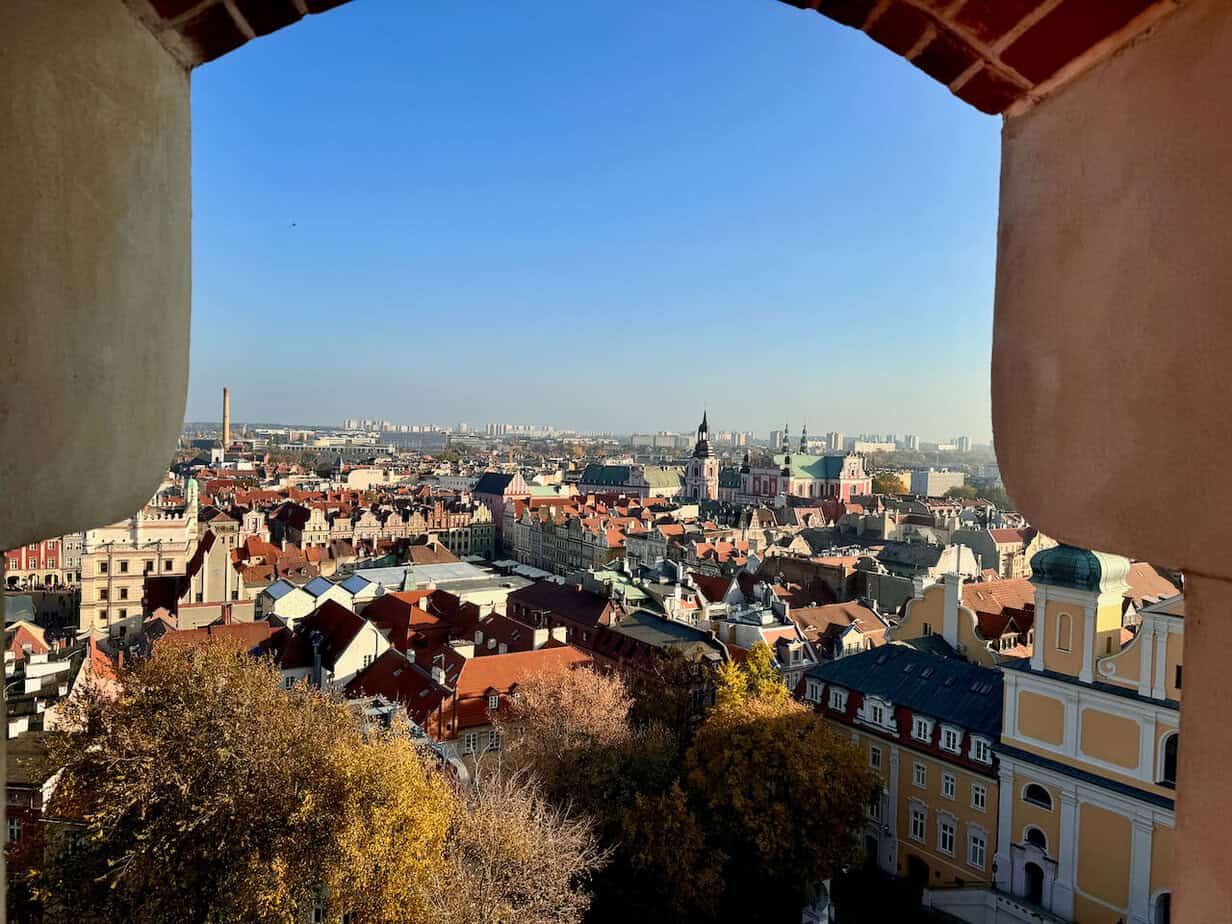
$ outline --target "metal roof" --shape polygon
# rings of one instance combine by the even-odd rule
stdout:
[[[808,677],[881,698],[925,716],[948,722],[995,739],[999,736],[1002,719],[1003,677],[999,670],[981,667],[961,659],[941,657],[904,644],[893,643],[821,664],[807,671]]]
[[[372,584],[368,579],[358,574],[352,574],[339,585],[353,595],[361,592]]]
[[[316,577],[307,583],[304,587],[305,591],[314,597],[318,597],[333,587],[333,583],[322,577]]]
[[[267,594],[275,600],[279,600],[288,593],[295,589],[295,586],[285,579],[280,579],[267,587],[263,592]]]

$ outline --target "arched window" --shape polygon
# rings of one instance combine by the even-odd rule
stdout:
[[[1151,924],[1170,924],[1171,919],[1170,912],[1170,892],[1164,892],[1161,893],[1156,897],[1152,911]]]
[[[1047,854],[1047,841],[1046,836],[1038,827],[1029,827],[1025,833],[1025,840],[1027,844],[1034,846]]]
[[[1045,788],[1037,784],[1032,783],[1026,786],[1023,793],[1023,800],[1050,810],[1052,809],[1052,798]]]
[[[1162,784],[1175,786],[1176,782],[1178,749],[1179,743],[1179,733],[1172,733],[1163,740],[1160,780]]]
[[[1056,649],[1063,651],[1070,651],[1072,643],[1071,632],[1072,634],[1071,618],[1070,614],[1066,612],[1058,613],[1057,622]]]

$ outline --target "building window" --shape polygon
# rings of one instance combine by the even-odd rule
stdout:
[[[941,747],[945,750],[954,753],[960,753],[961,749],[961,733],[958,729],[951,727],[943,726],[941,738]]]
[[[913,717],[912,735],[916,740],[927,741],[931,739],[933,724],[932,720],[919,716]]]
[[[122,600],[128,600],[128,588],[123,587],[119,589],[119,598]]]
[[[948,856],[954,856],[955,832],[955,825],[953,820],[946,817],[939,819],[938,836],[938,841],[937,845],[940,852]]]
[[[950,773],[943,773],[942,782],[942,796],[949,799],[955,798],[956,788],[956,779],[954,775]]]
[[[986,764],[991,764],[992,760],[992,752],[991,743],[986,739],[974,737],[972,741],[971,750],[969,756],[978,762]]]
[[[1052,799],[1048,791],[1044,787],[1033,783],[1026,786],[1023,793],[1023,801],[1039,806],[1051,811],[1052,807]]]
[[[362,669],[366,669],[374,662],[375,656],[371,654],[364,654],[362,660]]]
[[[100,561],[98,564],[98,570],[99,574],[108,574],[108,563],[105,561]]]
[[[968,865],[980,870],[984,869],[986,860],[986,841],[983,832],[969,832],[968,849],[968,855],[967,859]]]
[[[925,765],[919,762],[915,762],[913,768],[913,782],[915,786],[922,788],[926,788],[927,784],[927,769]]]
[[[499,694],[493,694],[488,696],[487,702],[488,712],[496,712],[499,707]]]
[[[926,812],[921,806],[913,804],[911,808],[910,821],[910,839],[923,843],[926,838]]]
[[[832,710],[842,711],[846,709],[847,701],[847,691],[835,688],[831,688],[829,700],[829,705]]]
[[[154,564],[153,560],[146,560],[144,564],[144,573],[151,573],[154,569]]]
[[[489,733],[488,749],[491,751],[500,751],[502,742],[500,732],[494,730]]]
[[[1069,613],[1063,612],[1058,614],[1057,619],[1057,632],[1056,649],[1062,651],[1070,651],[1072,643],[1071,633],[1072,629],[1071,624],[1071,617]]]
[[[1043,831],[1036,827],[1028,827],[1024,834],[1024,841],[1029,845],[1036,847],[1046,854],[1047,852],[1047,839]]]
[[[101,601],[105,601],[109,599],[109,589],[104,587],[99,589],[99,598]]]
[[[7,825],[7,834],[8,842],[15,843],[21,839],[22,831],[22,820],[18,817],[9,817]]]
[[[882,751],[880,747],[876,746],[870,746],[869,758],[870,766],[875,769],[880,769],[882,765]]]
[[[985,786],[981,784],[972,784],[971,789],[971,804],[973,808],[981,812],[986,811],[987,795],[987,791]]]
[[[1160,775],[1160,782],[1166,785],[1175,786],[1177,775],[1177,766],[1179,739],[1179,733],[1171,733],[1164,740],[1162,751],[1162,771]]]
[[[121,573],[127,573],[129,569],[128,568],[128,564],[129,564],[127,560],[121,560],[119,563],[119,569]]]
[[[923,634],[925,637],[930,636],[934,633],[930,623],[923,623]]]
[[[469,732],[464,735],[463,742],[463,749],[464,753],[471,754],[476,752],[478,748],[478,733],[474,732]]]
[[[127,618],[127,609],[121,608],[118,612],[118,618],[122,620],[123,619]]]
[[[287,676],[284,681],[285,689],[289,690],[293,687],[295,680],[294,676]]]
[[[173,562],[170,560],[168,560],[163,562],[163,571],[171,571],[173,568]]]
[[[1179,691],[1182,687],[1182,665],[1178,664],[1175,669],[1175,681],[1174,685]]]
[[[870,800],[868,812],[869,817],[874,820],[880,822],[882,817],[882,799],[881,795],[876,795]]]

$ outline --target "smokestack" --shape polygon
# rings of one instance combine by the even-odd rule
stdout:
[[[223,449],[226,450],[230,444],[230,405],[229,388],[224,387],[223,392]]]

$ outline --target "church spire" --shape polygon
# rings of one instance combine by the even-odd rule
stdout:
[[[801,454],[807,454],[807,430],[806,426],[802,426],[799,449]]]

